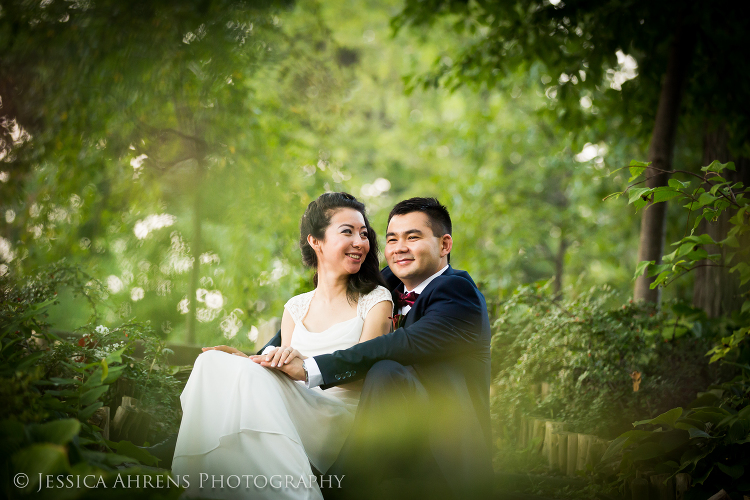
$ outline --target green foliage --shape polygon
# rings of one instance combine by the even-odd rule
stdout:
[[[194,263],[198,262],[196,344],[226,343],[249,351],[255,328],[280,314],[284,302],[298,290],[310,290],[310,273],[302,267],[296,242],[299,218],[310,201],[326,190],[345,190],[365,201],[378,234],[384,234],[386,215],[395,202],[410,196],[437,195],[450,209],[455,225],[453,263],[481,279],[483,290],[509,295],[517,284],[546,279],[560,271],[561,283],[574,285],[574,293],[607,282],[625,288],[637,233],[626,212],[614,206],[601,207],[598,200],[613,189],[604,175],[609,167],[635,154],[633,141],[589,144],[594,156],[576,157],[583,146],[556,120],[539,120],[537,111],[548,106],[549,98],[536,89],[543,68],[512,74],[507,87],[477,92],[468,89],[403,92],[403,73],[426,71],[443,49],[460,47],[466,41],[443,22],[430,29],[403,30],[393,38],[389,22],[400,2],[311,3],[269,10],[222,10],[213,3],[206,13],[190,3],[170,17],[170,2],[157,2],[143,22],[133,12],[118,12],[124,23],[117,33],[101,33],[105,7],[72,14],[67,24],[44,20],[55,31],[49,41],[27,34],[38,47],[23,71],[39,71],[30,90],[58,95],[24,101],[43,117],[42,124],[28,128],[32,137],[0,161],[0,170],[9,176],[0,186],[0,246],[10,248],[1,263],[20,275],[64,257],[102,279],[112,308],[104,310],[100,321],[110,326],[134,317],[149,319],[155,331],[177,341],[185,339]],[[199,179],[195,160],[177,162],[192,142],[171,132],[155,133],[154,128],[180,130],[175,99],[183,99],[193,111],[206,146],[206,169]],[[70,331],[87,322],[86,305],[61,290],[59,307],[49,311],[54,327]],[[227,37],[224,22],[233,16],[254,28],[244,44]],[[81,39],[113,48],[80,60]],[[6,50],[8,64],[31,56],[26,46],[14,45]],[[121,72],[122,82],[106,81],[98,88],[88,78]],[[168,91],[180,77],[190,87],[172,99]],[[55,74],[64,65],[65,80],[45,83],[44,74]],[[185,43],[182,38],[196,35],[201,24],[206,26],[205,37]],[[43,8],[36,4],[22,4],[32,17]],[[67,71],[78,64],[86,67],[80,76]],[[66,88],[83,99],[71,105]],[[271,50],[262,55],[253,51],[264,44]],[[200,223],[200,242],[196,241],[196,217]],[[227,70],[233,84],[219,77]],[[152,83],[164,71],[164,82]],[[201,67],[202,80],[191,68]]]
[[[674,408],[653,419],[639,420],[632,425],[642,429],[626,432],[613,441],[605,455],[605,461],[619,462],[619,480],[624,484],[637,475],[690,473],[693,486],[689,492],[690,498],[703,498],[723,489],[732,496],[746,494],[750,489],[745,469],[750,466],[750,357],[747,340],[750,332],[750,298],[746,298],[742,308],[727,321],[729,335],[720,333],[720,342],[707,352],[711,363],[721,361],[724,366],[740,368],[740,373],[729,381],[709,386],[685,410],[681,407]],[[715,161],[701,169],[702,175],[683,172],[699,179],[699,187],[671,178],[667,186],[652,188],[632,188],[641,182],[628,186],[630,203],[638,208],[672,199],[682,201],[689,214],[698,213],[690,232],[672,245],[678,248],[663,258],[663,263],[639,262],[636,271],[636,277],[645,272],[657,278],[651,286],[665,286],[700,266],[709,265],[725,265],[721,260],[721,254],[710,254],[706,247],[731,250],[727,256],[728,263],[735,264],[729,271],[738,273],[740,286],[750,281],[750,268],[747,264],[750,248],[742,244],[750,230],[749,198],[750,190],[740,182],[729,181],[722,176],[724,170],[734,170],[734,163],[723,164]],[[716,221],[723,212],[728,212],[731,227],[725,239],[716,242],[707,234],[694,234],[701,220]],[[631,161],[631,182],[641,176],[648,164]]]
[[[140,464],[155,465],[155,459],[125,442],[116,443],[103,439],[100,428],[88,421],[104,405],[114,407],[112,386],[122,377],[135,381],[139,388],[144,410],[160,417],[161,433],[175,430],[179,420],[178,385],[164,364],[164,340],[157,337],[148,325],[128,323],[112,329],[97,324],[96,308],[89,326],[81,328],[81,337],[66,338],[52,330],[46,319],[47,311],[57,303],[58,290],[65,286],[96,304],[102,297],[102,287],[88,275],[63,262],[52,265],[29,278],[16,280],[10,272],[0,278],[0,389],[4,403],[0,411],[0,441],[4,450],[1,467],[4,492],[8,498],[15,498],[25,492],[36,491],[40,475],[94,474],[108,485],[114,485],[121,468],[123,476],[139,473],[133,466]],[[30,478],[29,486],[19,489],[13,486],[11,472],[25,472]],[[72,488],[65,491],[72,499],[91,495],[87,488]],[[143,492],[156,498],[172,498],[177,492]],[[42,497],[55,498],[55,489],[43,492]]]
[[[574,431],[595,434],[604,438],[614,437],[628,427],[631,422],[643,414],[654,415],[681,401],[690,400],[697,390],[719,379],[720,371],[694,368],[705,363],[703,354],[710,345],[715,334],[732,327],[723,320],[709,320],[700,312],[676,302],[669,311],[658,312],[637,302],[619,306],[616,293],[610,287],[594,288],[578,297],[554,301],[544,285],[520,287],[513,297],[501,304],[492,342],[496,392],[494,406],[499,420],[511,430],[517,411],[568,422]],[[549,395],[543,400],[530,391],[531,385],[549,382]]]
[[[700,179],[698,187],[692,187],[690,183],[671,178],[668,185],[654,188],[635,188],[641,181],[630,186],[623,193],[614,193],[615,198],[628,192],[629,203],[639,208],[673,199],[686,203],[684,207],[688,212],[688,223],[692,223],[692,230],[682,238],[671,245],[677,249],[662,258],[662,262],[658,264],[654,261],[642,261],[636,266],[635,278],[646,272],[651,277],[656,277],[650,288],[666,286],[685,274],[703,266],[723,266],[721,251],[725,248],[730,250],[727,254],[726,265],[733,265],[728,271],[739,274],[740,287],[750,281],[750,246],[744,244],[750,231],[750,187],[744,186],[742,182],[734,182],[721,177],[724,170],[736,170],[733,162],[722,164],[716,161],[701,169],[703,175],[677,170],[669,173],[681,172]],[[750,336],[750,295],[746,294],[746,298],[741,308],[739,328],[721,339],[721,343],[713,348],[709,353],[712,363],[724,357],[731,351],[737,349]],[[717,242],[708,234],[695,234],[701,220],[716,221],[725,211],[731,214],[729,221],[731,226],[725,239]],[[630,165],[631,182],[643,175],[648,163],[632,161]],[[692,222],[689,217],[694,212],[698,214]],[[708,248],[715,249],[710,254]]]
[[[545,116],[560,121],[575,133],[580,133],[583,124],[596,122],[601,133],[620,141],[625,134],[650,137],[671,41],[685,30],[693,60],[687,76],[686,97],[682,122],[694,130],[704,128],[706,118],[719,116],[732,126],[735,145],[747,151],[748,143],[746,68],[735,68],[734,61],[741,59],[744,30],[739,3],[720,10],[709,4],[688,4],[673,0],[658,3],[636,0],[625,5],[620,0],[551,2],[544,0],[501,0],[490,2],[468,2],[461,0],[408,0],[393,21],[396,30],[411,26],[435,26],[444,20],[465,42],[457,47],[447,47],[436,56],[430,71],[416,72],[409,82],[414,86],[442,86],[454,90],[463,84],[478,88],[511,88],[513,83],[509,77],[520,70],[531,73],[537,64],[545,77],[534,82],[550,98]],[[625,54],[633,58],[628,71]],[[613,117],[620,126],[608,127]]]
[[[690,498],[703,498],[723,488],[732,496],[746,494],[750,489],[750,482],[745,471],[750,465],[750,406],[747,401],[750,390],[750,365],[742,365],[742,373],[729,382],[709,387],[706,392],[698,393],[698,397],[686,409],[675,408],[653,419],[639,421],[632,424],[640,429],[624,433],[612,442],[603,459],[603,463],[619,463],[619,479],[623,484],[634,477],[638,471],[643,475],[689,473],[693,479]]]

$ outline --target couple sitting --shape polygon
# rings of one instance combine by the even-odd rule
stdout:
[[[316,268],[315,289],[286,302],[280,331],[258,355],[248,357],[228,345],[203,349],[181,396],[183,417],[176,445],[171,473],[190,477],[186,495],[207,498],[362,498],[421,496],[447,498],[486,496],[491,489],[489,389],[490,377],[490,328],[485,300],[467,272],[452,269],[448,263],[452,242],[449,212],[433,198],[415,198],[398,203],[389,214],[385,252],[388,267],[379,272],[377,240],[362,203],[346,193],[325,193],[309,205],[300,223],[300,245],[305,265]]]

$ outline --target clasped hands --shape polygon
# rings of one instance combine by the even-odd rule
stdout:
[[[201,351],[216,350],[239,356],[248,358],[254,362],[268,368],[275,369],[284,373],[294,380],[305,380],[305,376],[303,366],[303,360],[307,358],[296,350],[288,346],[277,347],[265,354],[249,356],[233,347],[224,345],[219,345],[212,347],[203,347]]]

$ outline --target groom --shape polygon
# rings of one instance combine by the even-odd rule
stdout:
[[[490,369],[490,329],[486,303],[469,274],[452,268],[449,263],[452,246],[452,226],[448,210],[434,198],[413,198],[398,203],[389,214],[385,253],[388,266],[381,271],[394,297],[394,332],[339,351],[302,360],[298,358],[279,368],[294,380],[305,380],[309,387],[327,388],[364,378],[362,393],[351,433],[336,462],[326,474],[344,475],[343,490],[324,489],[325,497],[376,498],[384,495],[404,497],[415,495],[446,498],[485,497],[491,493],[491,437],[489,403]],[[270,368],[266,355],[255,355],[252,360]],[[280,346],[279,334],[265,346]]]

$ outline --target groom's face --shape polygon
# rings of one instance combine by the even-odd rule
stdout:
[[[413,212],[403,215],[394,215],[388,225],[386,237],[385,257],[391,270],[404,284],[408,290],[412,290],[423,281],[440,270],[447,264],[447,256],[453,244],[450,235],[435,235],[429,224],[428,216],[421,212]]]

